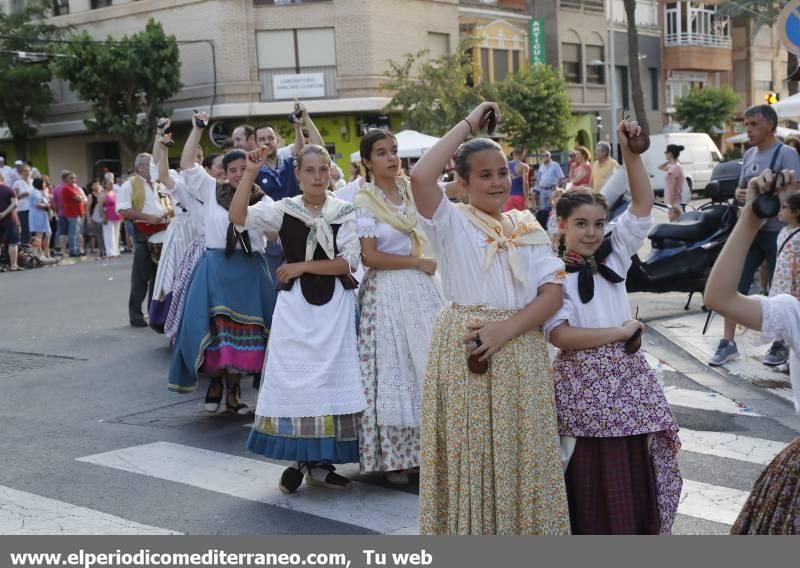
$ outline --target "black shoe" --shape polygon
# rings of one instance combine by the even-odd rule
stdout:
[[[250,413],[250,407],[241,401],[240,396],[241,392],[240,387],[237,383],[227,391],[225,403],[225,413],[231,413],[239,415],[246,415]]]
[[[143,328],[148,327],[148,326],[147,322],[143,319],[134,319],[130,321],[130,325],[133,327],[139,328]]]
[[[217,379],[212,379],[206,394],[204,402],[205,410],[211,413],[215,413],[219,410],[221,403],[224,390],[221,381]],[[211,396],[212,388],[216,386],[218,391],[216,396]]]
[[[302,483],[304,475],[297,467],[289,467],[282,473],[279,484],[279,489],[285,494],[292,494],[296,492]]]
[[[351,481],[343,476],[335,473],[335,466],[325,463],[315,463],[309,465],[309,474],[307,478],[308,485],[326,487],[336,489],[347,489],[351,487]],[[314,477],[314,474],[322,478],[321,480]]]

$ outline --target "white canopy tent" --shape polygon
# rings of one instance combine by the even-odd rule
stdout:
[[[800,92],[776,103],[772,105],[780,119],[787,119],[800,118]]]
[[[423,153],[432,147],[440,139],[412,130],[405,130],[395,134],[398,142],[398,153],[400,158],[417,158],[421,157]],[[361,162],[360,152],[355,152],[351,154],[351,162]]]
[[[794,135],[800,135],[800,131],[784,127],[778,126],[776,132],[777,136],[784,139],[789,136]],[[748,141],[747,133],[741,133],[734,136],[727,138],[726,141],[728,143],[735,144],[744,143]]]

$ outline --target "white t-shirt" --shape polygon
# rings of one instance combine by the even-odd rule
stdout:
[[[202,166],[196,165],[192,168],[181,172],[188,190],[205,203],[204,211],[202,216],[204,220],[206,245],[206,249],[225,249],[227,232],[229,222],[228,211],[218,204],[216,196],[217,181],[209,175]],[[265,246],[265,238],[259,231],[248,230],[252,251],[264,252]],[[271,198],[265,195],[262,201],[269,203],[274,202]],[[241,244],[237,241],[236,248],[241,249]]]
[[[277,155],[279,160],[288,160],[294,158],[294,144],[290,144],[282,147],[277,150]]]
[[[569,273],[566,278],[563,289],[564,301],[561,309],[544,324],[544,331],[547,336],[556,327],[566,320],[571,327],[590,328],[600,328],[619,327],[626,321],[632,319],[625,283],[614,284],[598,274],[594,275],[595,290],[593,299],[586,304],[581,301],[578,288],[579,273]],[[651,217],[637,218],[629,210],[621,215],[611,237],[611,244],[613,251],[606,260],[605,264],[621,277],[625,278],[632,262],[631,257],[639,250],[653,225],[655,220]]]
[[[13,187],[18,197],[18,203],[17,212],[26,212],[30,210],[30,205],[29,196],[33,189],[32,183],[26,182],[22,179],[18,179],[14,184]],[[29,194],[24,197],[20,197],[21,194]]]
[[[158,193],[156,188],[152,183],[144,181],[144,196],[145,194],[144,204],[141,212],[148,215],[165,216],[167,212],[157,195]],[[116,208],[117,212],[127,209],[133,209],[132,198],[133,188],[130,180],[127,180],[120,188],[117,193]]]
[[[782,294],[773,297],[749,296],[760,300],[762,308],[762,336],[769,341],[782,340],[790,347],[790,358],[789,362],[790,374],[790,380],[793,390],[795,411],[800,414],[800,300],[786,294]]]
[[[539,287],[547,283],[562,283],[556,275],[564,269],[564,263],[554,255],[550,244],[522,246],[516,250],[523,260],[528,283],[524,285],[513,277],[506,250],[498,250],[487,270],[483,270],[487,246],[486,237],[444,196],[430,221],[418,212],[419,225],[429,238],[438,263],[446,299],[462,305],[474,305],[485,304],[492,308],[519,310],[531,303],[537,296]]]

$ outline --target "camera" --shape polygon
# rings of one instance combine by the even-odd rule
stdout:
[[[753,212],[758,218],[765,219],[775,218],[778,214],[781,206],[778,194],[778,190],[787,184],[782,171],[772,171],[773,179],[771,186],[768,192],[760,194],[753,203],[752,208]]]
[[[291,124],[296,124],[302,122],[303,116],[303,109],[299,105],[295,105],[295,110],[289,115],[288,119]]]

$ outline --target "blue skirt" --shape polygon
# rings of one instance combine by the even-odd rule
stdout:
[[[357,433],[358,414],[344,415],[295,418],[256,417],[256,421],[247,442],[248,450],[271,459],[295,462],[324,462],[332,464],[359,463],[359,447]]]
[[[176,336],[169,376],[168,389],[177,392],[194,392],[199,371],[210,372],[227,370],[240,374],[261,374],[276,298],[276,292],[263,255],[258,253],[247,255],[238,250],[228,258],[221,249],[208,249],[200,259],[193,273],[187,292],[180,325]]]

